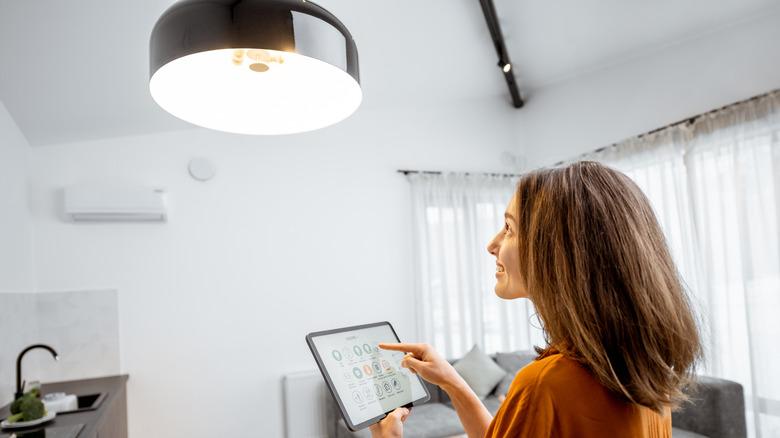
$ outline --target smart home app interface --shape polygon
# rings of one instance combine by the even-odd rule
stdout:
[[[399,366],[405,353],[378,349],[378,342],[393,343],[398,342],[389,326],[383,325],[358,330],[313,337],[313,342],[342,401],[353,424],[358,424],[383,414],[395,408],[425,397],[426,393],[419,379],[407,369]]]

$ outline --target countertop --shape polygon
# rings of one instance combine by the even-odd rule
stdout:
[[[78,438],[96,436],[96,431],[102,417],[115,398],[124,394],[128,375],[118,375],[106,377],[59,382],[43,383],[41,389],[43,394],[54,392],[64,392],[69,394],[84,395],[99,393],[106,393],[105,399],[96,410],[80,412],[62,415],[58,414],[53,421],[45,424],[49,426],[56,426],[85,424]],[[10,404],[0,408],[0,418],[6,418],[10,413]]]

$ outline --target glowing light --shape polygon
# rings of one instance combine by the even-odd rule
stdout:
[[[355,79],[343,70],[326,62],[296,53],[257,49],[235,49],[231,48],[196,53],[176,59],[159,68],[150,79],[150,93],[157,104],[173,115],[188,122],[214,130],[246,134],[286,134],[314,130],[334,124],[348,117],[359,107],[362,99],[361,87]]]

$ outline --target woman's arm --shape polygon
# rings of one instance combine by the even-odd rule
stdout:
[[[493,418],[490,413],[475,393],[459,375],[457,381],[446,384],[440,386],[447,394],[450,398],[464,428],[469,438],[483,438]]]
[[[380,343],[379,347],[383,349],[407,352],[407,354],[402,361],[401,365],[431,383],[439,386],[448,394],[469,438],[482,438],[492,420],[492,416],[466,382],[457,372],[451,364],[439,356],[437,352],[428,344],[388,344]]]

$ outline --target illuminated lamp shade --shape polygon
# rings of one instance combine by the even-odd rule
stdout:
[[[215,130],[245,134],[286,134],[309,131],[335,124],[351,115],[360,105],[362,93],[359,81],[358,53],[355,43],[346,27],[328,11],[312,2],[300,0],[184,0],[176,3],[162,14],[151,33],[150,44],[150,93],[157,104],[171,114],[190,123]]]

